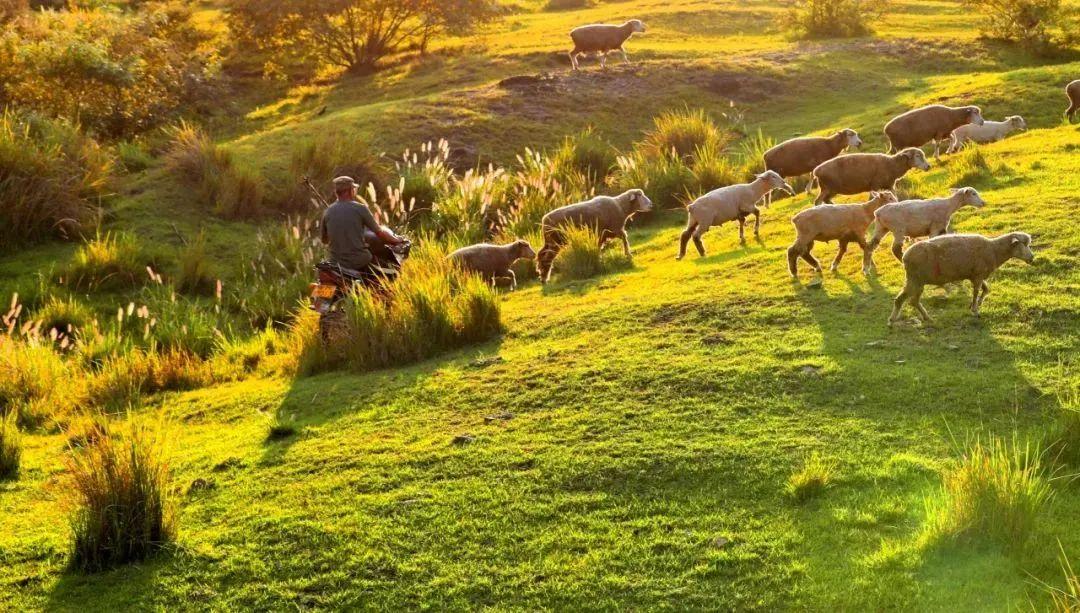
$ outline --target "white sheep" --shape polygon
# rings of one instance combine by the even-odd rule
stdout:
[[[904,301],[910,301],[924,323],[930,323],[932,319],[919,301],[926,285],[941,285],[967,280],[973,284],[973,295],[970,307],[972,313],[978,317],[981,305],[990,290],[986,280],[1004,263],[1015,257],[1031,265],[1035,257],[1031,249],[1031,237],[1026,233],[1016,232],[993,239],[978,235],[950,235],[937,237],[914,245],[904,254],[903,261],[906,273],[906,286],[895,299],[889,325],[898,322]]]
[[[705,250],[700,237],[712,226],[718,226],[729,221],[738,220],[740,241],[745,243],[745,219],[750,215],[755,215],[755,235],[759,235],[760,225],[760,211],[756,205],[765,195],[777,189],[782,189],[794,195],[794,189],[775,171],[766,171],[755,178],[752,183],[727,186],[712,191],[697,199],[688,206],[688,221],[686,229],[681,235],[679,253],[676,259],[681,260],[685,255],[688,242],[692,236],[700,256],[705,257]]]
[[[924,200],[909,200],[883,206],[875,212],[875,230],[870,243],[871,253],[875,250],[887,233],[892,232],[894,236],[892,251],[895,257],[902,262],[903,256],[903,245],[905,238],[935,237],[949,232],[952,216],[961,208],[967,206],[978,208],[985,206],[985,202],[975,188],[965,187],[960,189],[952,189],[950,197]],[[870,270],[874,270],[874,265],[871,259]]]
[[[625,42],[636,33],[644,33],[646,28],[643,22],[637,19],[633,19],[621,25],[597,24],[582,26],[573,29],[570,35],[574,44],[574,48],[569,54],[573,69],[578,70],[579,66],[578,57],[587,53],[595,53],[599,55],[601,67],[605,67],[607,54],[612,51],[620,51],[625,64],[630,62],[624,47]]]
[[[866,240],[866,231],[874,220],[874,213],[883,206],[897,202],[896,197],[892,191],[872,192],[869,201],[859,204],[822,205],[803,210],[793,217],[792,222],[796,229],[797,237],[787,252],[789,271],[792,277],[797,277],[797,261],[800,256],[811,265],[817,273],[821,274],[821,265],[811,252],[815,242],[839,241],[839,249],[831,265],[831,271],[836,272],[850,242],[855,242],[862,248],[864,256],[863,272],[868,274],[872,259],[872,253]]]
[[[985,143],[990,143],[998,141],[1004,138],[1014,131],[1023,131],[1027,128],[1025,120],[1020,116],[1011,116],[1002,121],[985,121],[982,125],[968,124],[961,126],[953,131],[951,144],[948,150],[950,154],[958,152],[966,142]]]

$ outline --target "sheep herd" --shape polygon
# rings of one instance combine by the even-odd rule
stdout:
[[[744,243],[746,218],[755,216],[755,236],[760,230],[760,203],[768,203],[774,190],[796,194],[786,179],[810,174],[807,192],[819,188],[814,205],[792,217],[797,236],[787,251],[788,272],[796,279],[800,257],[821,276],[821,265],[811,252],[815,243],[837,241],[840,246],[830,268],[835,272],[850,243],[857,243],[863,251],[863,274],[875,273],[873,252],[890,232],[893,236],[892,252],[906,269],[906,285],[895,299],[889,325],[898,321],[903,304],[909,301],[924,324],[933,321],[920,302],[924,287],[970,280],[974,289],[970,309],[976,317],[989,289],[987,278],[1011,258],[1032,263],[1031,236],[1017,231],[997,238],[950,233],[952,216],[965,206],[980,208],[986,204],[976,189],[964,186],[945,197],[899,201],[895,194],[896,182],[912,169],[929,170],[931,166],[921,148],[933,142],[935,161],[940,157],[942,144],[948,144],[947,153],[954,153],[967,143],[990,143],[1027,127],[1023,117],[1011,116],[1001,122],[985,121],[979,107],[930,105],[903,113],[887,123],[883,130],[890,146],[888,153],[843,153],[864,144],[856,131],[847,128],[827,137],[794,138],[769,149],[763,156],[765,171],[748,183],[726,186],[704,194],[689,204],[687,225],[680,237],[677,259],[684,259],[691,238],[699,255],[706,256],[702,236],[710,228],[737,220],[740,239]],[[541,222],[544,245],[537,255],[524,240],[507,245],[471,245],[450,255],[452,260],[496,282],[509,279],[512,289],[517,284],[511,267],[517,259],[536,257],[541,283],[549,281],[553,262],[566,241],[563,231],[570,226],[584,226],[596,231],[601,247],[612,238],[621,240],[626,256],[632,255],[625,227],[634,214],[651,211],[654,205],[640,188],[613,197],[601,196],[553,210]],[[634,19],[621,26],[595,25],[576,28],[571,35],[575,46],[570,55],[574,71],[579,68],[578,57],[585,53],[598,53],[602,66],[607,53],[619,50],[627,60],[623,45],[634,33],[646,31],[643,23]],[[1080,80],[1070,83],[1066,89],[1070,104],[1066,114],[1070,120],[1080,107]],[[856,204],[832,204],[833,196],[868,193],[869,201]],[[928,238],[903,251],[905,239]],[[867,232],[873,223],[875,232],[867,240]]]

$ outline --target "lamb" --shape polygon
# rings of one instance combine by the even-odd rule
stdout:
[[[574,48],[569,54],[573,70],[579,70],[579,56],[589,53],[598,53],[601,67],[606,67],[607,54],[616,50],[621,52],[624,62],[629,63],[627,54],[623,46],[628,39],[636,33],[644,33],[647,29],[642,21],[634,19],[620,25],[597,24],[583,26],[573,29],[570,35],[574,43]]]
[[[625,227],[626,223],[636,214],[650,212],[653,207],[652,201],[639,189],[632,189],[614,197],[600,196],[587,201],[569,205],[551,211],[542,218],[541,227],[545,243],[537,258],[537,269],[542,283],[546,283],[550,276],[552,265],[565,240],[560,228],[577,225],[593,229],[597,234],[601,247],[610,239],[617,238],[622,241],[625,253],[628,257],[632,255]]]
[[[841,156],[823,163],[813,170],[812,178],[806,189],[809,193],[816,183],[821,190],[814,204],[832,203],[832,197],[839,194],[850,195],[879,190],[888,190],[895,191],[897,181],[913,168],[929,170],[930,166],[921,150],[916,148],[909,148],[892,155],[880,154],[852,154]]]
[[[957,127],[967,124],[983,125],[984,121],[979,106],[949,107],[942,105],[931,105],[909,111],[896,117],[886,124],[884,131],[890,142],[891,147],[889,153],[893,153],[907,147],[921,147],[929,142],[933,141],[935,147],[934,154],[935,159],[939,159],[940,143],[950,136]]]
[[[989,143],[998,141],[1015,131],[1023,131],[1027,129],[1025,120],[1020,116],[1011,116],[1002,121],[985,121],[983,125],[979,126],[972,124],[963,125],[953,131],[951,144],[947,152],[951,154],[959,151],[966,142]]]
[[[932,319],[919,301],[926,285],[942,286],[949,283],[967,280],[973,284],[973,296],[970,307],[972,313],[977,317],[983,301],[990,290],[987,280],[1000,266],[1014,257],[1031,265],[1034,259],[1030,234],[1015,232],[996,238],[990,238],[979,235],[951,235],[938,237],[912,246],[904,256],[903,261],[906,273],[906,285],[894,301],[894,306],[889,321],[890,326],[898,322],[904,301],[910,301],[924,323],[931,323]]]
[[[1077,111],[1080,110],[1080,80],[1077,80],[1070,83],[1066,88],[1066,93],[1070,103],[1070,105],[1066,111],[1066,116],[1070,122],[1072,122]]]
[[[896,196],[890,191],[872,192],[869,201],[860,204],[838,205],[824,205],[804,210],[793,217],[792,222],[796,229],[797,236],[787,253],[789,271],[793,278],[797,276],[797,262],[799,257],[803,258],[821,275],[821,266],[811,253],[815,241],[828,242],[835,240],[839,241],[839,248],[831,266],[831,271],[836,272],[850,242],[855,242],[862,248],[864,256],[863,272],[868,275],[872,262],[872,253],[866,240],[866,233],[876,211],[883,206],[897,202]]]
[[[967,206],[982,208],[985,204],[978,191],[970,187],[951,190],[950,197],[924,200],[910,200],[887,205],[880,208],[875,214],[875,231],[870,243],[871,252],[875,250],[887,233],[892,232],[894,236],[892,251],[897,260],[903,260],[902,248],[905,237],[935,237],[949,232],[952,216],[961,208]],[[873,269],[872,260],[869,266]]]
[[[705,257],[705,250],[700,237],[713,225],[718,226],[726,222],[738,220],[740,241],[745,243],[745,219],[751,214],[755,216],[755,235],[759,235],[760,225],[760,211],[756,205],[765,195],[777,189],[782,189],[794,195],[794,190],[780,175],[773,171],[766,171],[755,178],[751,183],[734,185],[720,188],[701,196],[688,206],[688,221],[687,226],[680,239],[680,246],[677,260],[684,259],[688,242],[692,236],[700,257]]]
[[[518,240],[512,243],[504,245],[478,244],[462,248],[449,255],[448,259],[460,266],[467,271],[478,273],[495,285],[508,281],[512,292],[517,286],[516,276],[511,268],[518,259],[535,259],[536,253],[526,240]]]

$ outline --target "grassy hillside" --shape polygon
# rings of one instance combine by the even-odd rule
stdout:
[[[373,77],[314,88],[256,110],[230,128],[226,144],[279,178],[296,143],[322,130],[355,134],[390,152],[441,136],[503,162],[527,146],[547,147],[591,124],[621,149],[638,139],[658,112],[684,106],[740,114],[748,127],[776,138],[851,126],[879,151],[881,124],[902,109],[937,101],[979,103],[990,118],[1023,113],[1031,131],[982,149],[985,167],[957,155],[912,178],[905,189],[930,196],[960,184],[977,186],[989,206],[957,214],[957,230],[995,234],[1021,229],[1035,235],[1036,263],[1009,263],[996,275],[981,320],[967,314],[968,286],[927,292],[935,326],[884,325],[903,272],[885,248],[876,253],[880,277],[863,278],[855,252],[819,286],[788,278],[783,259],[793,237],[790,216],[810,203],[804,194],[768,208],[760,239],[740,247],[732,225],[706,235],[709,258],[673,261],[684,217],[675,211],[633,224],[634,268],[591,280],[527,286],[502,298],[506,333],[498,341],[404,369],[297,379],[255,379],[156,399],[141,412],[168,418],[179,503],[179,543],[150,563],[88,577],[64,571],[69,542],[63,474],[64,435],[26,435],[21,480],[0,485],[0,609],[22,610],[367,608],[959,610],[982,611],[1047,606],[1041,582],[1062,587],[1058,545],[1080,560],[1080,489],[1066,477],[1054,480],[1055,498],[1026,547],[1010,552],[986,542],[934,546],[924,540],[928,506],[969,440],[990,435],[1052,441],[1062,407],[1076,408],[1080,319],[1080,232],[1074,219],[1080,182],[1080,128],[1061,124],[1062,84],[1080,73],[1080,62],[1035,60],[975,40],[971,17],[957,3],[900,1],[873,41],[791,43],[776,29],[774,3],[630,1],[576,11],[515,13],[475,38],[449,41],[430,58],[393,67]],[[129,229],[166,254],[180,232],[206,227],[223,277],[238,250],[250,245],[254,226],[217,221],[192,207],[158,167],[129,179],[113,207],[111,227]],[[571,75],[556,55],[571,23],[644,18],[651,32],[630,44],[635,65]],[[72,245],[49,245],[0,261],[0,289],[9,290],[71,257]],[[802,503],[787,492],[788,480],[814,453],[835,467],[832,484]],[[554,81],[534,92],[496,86],[503,76],[554,71]],[[295,436],[267,440],[272,418],[297,424]],[[817,246],[819,260],[831,259],[835,245]]]

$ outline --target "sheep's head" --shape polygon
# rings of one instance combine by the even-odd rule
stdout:
[[[514,243],[514,252],[518,259],[535,259],[536,253],[527,240],[519,240]]]
[[[1006,237],[1009,241],[1012,251],[1012,257],[1019,259],[1029,264],[1033,262],[1035,256],[1031,248],[1031,236],[1025,233],[1020,232],[1016,232],[1010,234]]]
[[[1027,129],[1026,121],[1024,120],[1022,116],[1012,116],[1007,118],[1007,122],[1015,129],[1023,131]]]
[[[878,207],[898,202],[898,198],[893,191],[889,190],[883,191],[872,191],[870,194],[870,201]]]
[[[642,189],[633,189],[622,195],[626,202],[630,203],[631,207],[628,211],[629,214],[638,213],[646,213],[653,210],[653,203],[644,193]]]
[[[975,208],[982,208],[986,204],[977,190],[971,187],[966,187],[952,190],[953,197],[959,201],[960,206],[971,206]]]
[[[845,129],[841,131],[841,133],[845,139],[846,146],[850,148],[859,148],[862,146],[863,142],[856,131],[852,129]]]
[[[984,119],[980,107],[975,106],[964,107],[967,112],[968,123],[980,126],[984,124]]]
[[[627,22],[627,24],[633,33],[646,33],[646,26],[641,20],[633,19]]]
[[[769,187],[770,191],[778,189],[785,191],[794,197],[795,193],[794,190],[777,172],[770,170],[756,176],[756,180],[763,181]]]
[[[927,171],[930,169],[930,165],[926,159],[924,152],[920,149],[914,147],[905,149],[898,154],[906,158],[909,168],[919,168],[920,170]]]

